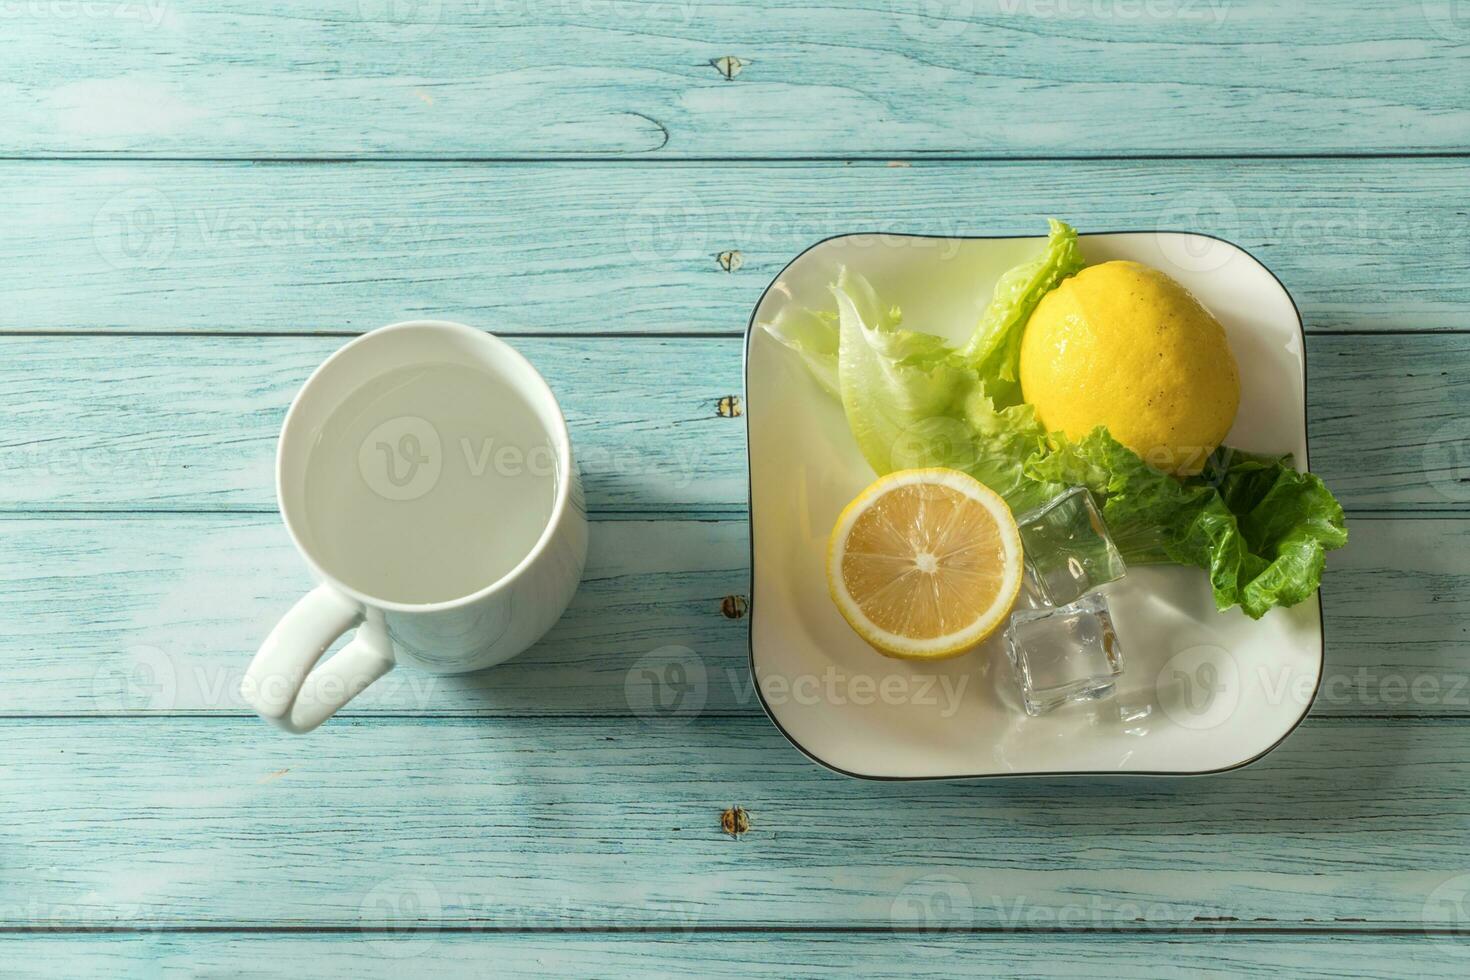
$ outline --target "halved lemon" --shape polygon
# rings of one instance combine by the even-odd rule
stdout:
[[[849,503],[838,518],[828,542],[827,575],[832,599],[851,627],[881,654],[909,660],[937,660],[962,654],[982,641],[1003,623],[1016,601],[1023,577],[1022,542],[1010,508],[998,494],[965,473],[940,467],[897,471],[881,477]]]

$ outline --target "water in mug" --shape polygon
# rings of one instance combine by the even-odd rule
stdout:
[[[550,519],[558,484],[557,460],[550,436],[529,404],[510,386],[483,370],[461,364],[431,363],[389,371],[352,392],[328,417],[309,457],[305,482],[306,508],[312,547],[329,573],[372,598],[411,603],[445,601],[469,595],[503,577],[531,551]]]

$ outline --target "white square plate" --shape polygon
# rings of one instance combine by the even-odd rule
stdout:
[[[752,550],[751,662],[763,705],[794,746],[822,765],[852,776],[890,779],[1069,774],[1200,774],[1240,767],[1266,754],[1288,735],[1308,711],[1320,681],[1324,650],[1319,597],[1253,622],[1237,609],[1217,613],[1203,570],[1175,566],[1135,567],[1108,592],[1126,664],[1116,697],[1031,718],[1022,712],[999,635],[965,656],[933,665],[881,658],[849,629],[828,597],[823,568],[827,535],[841,508],[875,477],[851,437],[838,402],[823,393],[797,357],[754,324],[772,320],[786,303],[827,309],[838,268],[846,264],[870,279],[883,301],[902,307],[905,325],[961,340],[968,335],[1001,272],[1039,252],[1043,239],[847,235],[820,242],[796,258],[767,289],[753,314],[745,355]],[[1089,264],[1125,257],[1158,267],[1185,284],[1224,324],[1242,376],[1241,409],[1226,443],[1244,451],[1294,454],[1298,467],[1307,467],[1304,338],[1300,316],[1286,290],[1270,271],[1238,246],[1206,236],[1171,232],[1084,234],[1081,248]]]

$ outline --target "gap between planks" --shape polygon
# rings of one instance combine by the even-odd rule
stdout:
[[[316,332],[256,330],[143,330],[127,329],[115,330],[69,329],[37,330],[0,328],[0,337],[86,338],[113,337],[234,339],[283,339],[356,338],[370,331],[324,330]],[[744,338],[748,332],[745,328],[720,331],[550,331],[542,332],[509,330],[493,331],[495,336],[508,339],[547,340],[642,340],[663,341],[683,339],[706,339],[727,340]],[[1470,335],[1470,328],[1403,328],[1397,329],[1304,327],[1305,336],[1342,337],[1356,336],[1383,337],[1425,336],[1446,337]]]
[[[975,155],[901,149],[884,154],[792,156],[680,156],[643,154],[539,156],[491,156],[457,155],[427,156],[384,154],[326,154],[314,156],[226,155],[220,156],[175,156],[132,153],[64,154],[0,154],[0,163],[219,164],[306,166],[370,164],[505,166],[535,165],[568,167],[622,165],[682,167],[687,166],[750,166],[830,164],[859,164],[883,166],[918,163],[925,164],[1124,162],[1291,160],[1413,160],[1470,158],[1470,151],[1265,152],[1174,153],[1162,150],[1139,151],[1135,153]]]
[[[331,717],[360,724],[384,722],[422,724],[428,722],[487,722],[503,720],[548,721],[621,721],[636,718],[636,714],[603,712],[581,713],[564,712],[531,714],[415,711],[406,709],[375,709],[370,712],[355,712],[347,707]],[[0,725],[20,721],[62,721],[175,720],[256,721],[257,715],[245,710],[193,709],[165,711],[154,710],[71,712],[0,712]],[[1302,725],[1386,722],[1425,726],[1430,723],[1460,726],[1470,722],[1470,716],[1393,713],[1367,713],[1349,715],[1309,714]],[[760,709],[702,709],[700,719],[713,722],[750,720],[767,716]],[[1183,773],[1176,775],[1138,775],[1139,779],[1194,778],[1195,774]],[[1044,779],[1053,777],[1020,775],[1015,777],[997,776],[976,777],[984,780],[1007,779]],[[965,777],[934,777],[934,782],[969,782]]]
[[[1122,927],[1009,926],[934,928],[919,926],[829,925],[808,926],[774,923],[748,923],[713,926],[597,925],[567,927],[549,926],[499,926],[490,921],[449,924],[426,923],[423,931],[434,935],[558,935],[573,934],[606,935],[631,934],[693,937],[703,935],[888,935],[933,936],[966,935],[999,937],[1036,935],[1145,937],[1231,936],[1244,938],[1366,936],[1418,938],[1470,938],[1470,933],[1462,929],[1394,924],[1375,925],[1355,918],[1316,925],[1282,925],[1276,928],[1259,920],[1239,924],[1211,919],[1190,925]],[[83,935],[106,934],[139,935],[201,934],[296,935],[385,935],[397,937],[416,932],[410,923],[423,920],[409,920],[392,926],[322,924],[212,924],[164,923],[144,925],[78,926],[59,925],[37,926],[0,925],[0,935]]]
[[[0,507],[0,521],[13,520],[67,518],[76,519],[113,519],[129,517],[171,517],[190,516],[217,517],[275,515],[280,511],[273,505],[251,506],[225,505],[218,508],[200,508],[126,507],[110,508],[94,506],[49,508],[40,506]],[[589,509],[587,516],[594,521],[615,522],[650,522],[665,521],[689,523],[749,522],[749,507],[738,503],[725,506],[703,505],[691,510],[646,511],[613,509]],[[1442,508],[1420,507],[1403,510],[1347,507],[1344,514],[1356,521],[1396,521],[1470,518],[1470,508]]]
[[[385,727],[410,723],[415,725],[522,720],[529,722],[582,721],[635,721],[639,716],[630,712],[563,712],[524,714],[469,712],[438,712],[391,708],[355,713],[349,708],[334,714],[331,718],[350,722],[359,727],[369,725]],[[13,722],[32,720],[105,722],[122,720],[177,721],[233,723],[243,720],[258,722],[256,714],[247,710],[191,709],[163,711],[159,710],[65,712],[0,712],[0,726]],[[1470,715],[1431,715],[1384,712],[1353,714],[1307,714],[1300,726],[1356,726],[1366,722],[1384,722],[1413,727],[1460,727],[1470,723]],[[692,723],[717,723],[767,718],[763,709],[703,709]],[[998,775],[981,777],[938,777],[914,780],[918,782],[953,782],[1063,779],[1067,776]],[[1141,780],[1194,778],[1223,774],[1210,772],[1200,774],[1154,775],[1122,776]]]

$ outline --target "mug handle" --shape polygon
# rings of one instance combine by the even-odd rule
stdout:
[[[264,719],[293,734],[303,734],[316,728],[359,693],[394,667],[393,648],[380,612],[365,608],[333,587],[324,583],[300,599],[272,630],[249,665],[241,685],[241,695]],[[320,666],[315,665],[337,639],[356,626],[356,634],[350,642]]]

